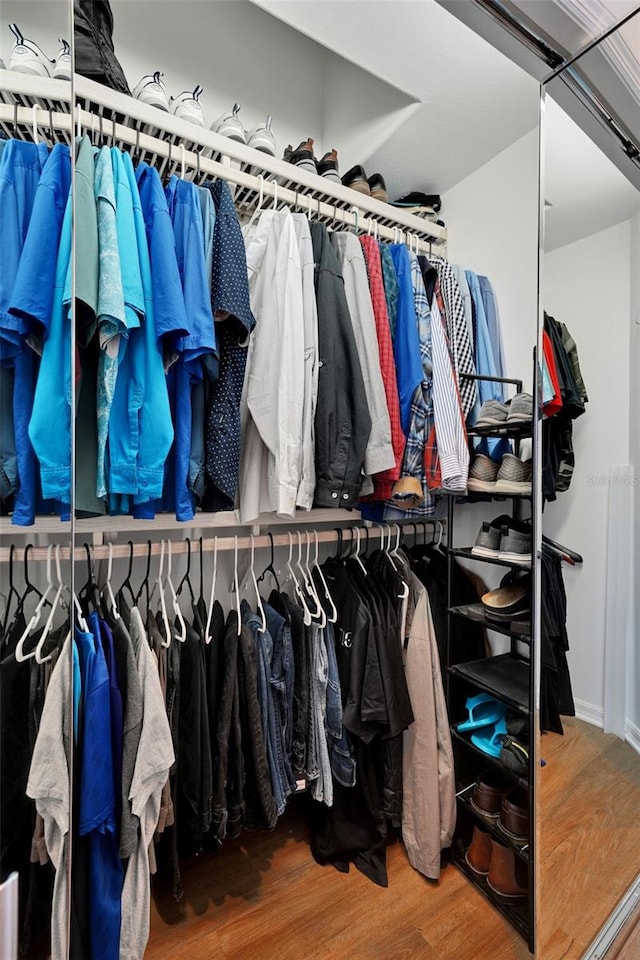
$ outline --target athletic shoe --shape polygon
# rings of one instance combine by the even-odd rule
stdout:
[[[475,456],[470,465],[467,486],[468,491],[492,493],[495,492],[496,481],[499,471],[498,464],[486,455],[480,454]]]
[[[203,108],[199,102],[199,98],[203,92],[203,88],[198,84],[193,91],[185,91],[181,93],[176,97],[170,97],[170,112],[177,117],[188,121],[204,128],[206,124],[205,123]]]
[[[498,469],[496,481],[493,488],[493,492],[498,493],[522,495],[531,495],[532,489],[532,461],[524,461],[511,454],[505,454]]]
[[[354,165],[341,179],[344,186],[349,187],[365,195],[371,195],[371,191],[364,168],[360,165]]]
[[[230,111],[225,111],[218,119],[214,121],[210,128],[214,132],[240,143],[246,144],[247,140],[246,133],[238,115],[240,108],[239,104],[235,103]]]
[[[314,155],[314,141],[311,137],[300,143],[298,147],[294,150],[291,144],[284,151],[283,159],[287,162],[297,166],[310,173],[318,174],[318,162]]]
[[[490,522],[484,521],[477,536],[475,544],[470,551],[475,555],[493,558],[498,558],[499,551],[503,527],[510,522],[511,518],[507,515],[503,515]]]
[[[515,394],[510,403],[507,421],[508,424],[517,423],[531,422],[533,417],[533,397],[529,394],[525,393]]]
[[[266,119],[265,123],[257,126],[250,131],[246,132],[247,142],[248,146],[274,157],[276,156],[276,141],[271,128],[272,118],[270,114]]]
[[[501,527],[500,542],[497,555],[499,559],[514,562],[530,562],[532,555],[532,532],[530,527],[514,520],[510,520]]]
[[[53,77],[56,79],[71,80],[72,67],[70,46],[68,42],[62,38],[58,38],[62,48],[59,50],[55,60],[55,65],[53,73]]]
[[[440,195],[428,195],[420,191],[413,191],[404,195],[391,203],[395,206],[406,208],[430,208],[436,213],[440,211],[441,207],[441,199]]]
[[[317,173],[331,182],[337,183],[341,183],[341,179],[339,173],[337,150],[333,149],[324,155],[317,165]]]
[[[169,99],[167,91],[162,79],[163,73],[157,71],[150,75],[143,76],[133,90],[132,95],[137,99],[142,102],[155,107],[169,113]]]
[[[476,422],[472,425],[473,427],[492,426],[505,426],[509,413],[509,406],[506,404],[494,399],[490,399],[483,404]]]
[[[52,77],[56,63],[49,59],[35,42],[24,38],[16,23],[10,23],[9,27],[15,38],[15,43],[11,51],[9,63],[9,70],[44,77]]]
[[[381,174],[377,173],[369,177],[367,181],[370,189],[370,193],[372,197],[383,202],[388,202],[388,195],[384,179]]]

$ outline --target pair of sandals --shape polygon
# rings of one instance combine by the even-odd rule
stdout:
[[[481,693],[473,697],[468,698],[465,705],[469,718],[456,726],[459,733],[471,732],[471,742],[481,751],[494,758],[499,758],[503,747],[503,742],[510,732],[512,714],[508,715],[509,709],[507,705],[486,693]]]

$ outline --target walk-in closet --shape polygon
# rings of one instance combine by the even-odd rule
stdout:
[[[640,12],[634,2],[551,0],[543,5],[465,0],[314,2],[267,0],[0,0],[0,855],[0,960],[301,960],[587,960],[640,958],[640,748],[638,376],[640,372]]]

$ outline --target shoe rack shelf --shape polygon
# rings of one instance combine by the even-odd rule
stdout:
[[[499,818],[490,817],[482,814],[473,806],[471,799],[475,785],[475,781],[458,791],[456,795],[460,805],[466,809],[470,816],[500,842],[510,847],[518,858],[525,863],[529,863],[528,843],[520,843],[516,841],[502,830],[499,825]]]
[[[454,745],[466,747],[464,753],[470,753],[475,761],[482,760],[485,766],[488,764],[498,770],[516,784],[524,789],[529,789],[529,779],[520,776],[503,765],[499,759],[492,757],[481,750],[466,736],[458,732],[456,724],[450,726],[450,729]]]
[[[451,552],[453,556],[475,561],[483,562],[517,569],[530,569],[531,563],[529,560],[515,561],[499,557],[490,557],[484,556],[474,553],[470,547],[452,548]]]
[[[525,715],[529,713],[529,662],[523,658],[513,657],[510,653],[484,659],[457,664],[450,667],[450,673],[472,683],[480,689],[508,704],[511,708]]]
[[[531,560],[517,561],[474,554],[470,546],[457,546],[454,539],[456,510],[466,501],[493,503],[495,499],[511,501],[511,514],[520,520],[525,504],[533,502],[533,488],[530,494],[469,492],[465,498],[453,492],[447,495],[447,561],[448,565],[447,642],[445,688],[454,753],[457,787],[457,822],[451,853],[452,861],[483,896],[525,939],[531,952],[535,952],[535,779],[533,742],[528,742],[530,761],[525,776],[506,768],[498,757],[492,757],[473,743],[468,732],[459,732],[456,726],[466,718],[464,706],[467,697],[482,691],[507,704],[511,710],[528,719],[528,731],[535,731],[534,707],[537,701],[533,670],[534,621],[496,621],[488,617],[481,603],[457,605],[453,594],[454,563],[472,561],[535,573]],[[470,801],[476,779],[482,772],[494,768],[527,792],[529,811],[530,831],[526,843],[517,843],[474,809]],[[518,899],[505,898],[492,889],[486,877],[475,872],[466,861],[465,854],[472,840],[474,827],[483,825],[495,839],[512,851],[515,861],[526,864],[528,895]],[[472,623],[511,639],[509,651],[477,660],[465,660],[460,653],[454,660],[454,652],[465,648],[459,639],[464,637],[465,623]],[[519,453],[520,441],[533,435],[532,421],[468,429],[470,445],[476,437],[508,438],[513,441],[515,454]],[[473,378],[499,380],[522,392],[522,381],[499,378]]]
[[[448,612],[454,616],[461,617],[482,625],[485,629],[490,630],[520,642],[529,643],[531,639],[531,628],[529,623],[525,622],[511,621],[509,626],[487,617],[485,610],[481,603],[475,603],[449,608]]]

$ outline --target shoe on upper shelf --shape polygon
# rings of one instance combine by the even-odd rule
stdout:
[[[488,399],[481,407],[477,420],[470,426],[475,427],[492,426],[501,427],[506,426],[509,413],[509,404],[493,399]]]
[[[152,74],[143,76],[133,90],[132,95],[141,102],[145,103],[167,112],[170,110],[168,93],[162,79],[163,73],[157,71]]]
[[[308,138],[300,143],[295,150],[290,143],[284,150],[283,159],[287,162],[300,167],[302,169],[314,174],[318,172],[317,167],[318,162],[314,155],[314,139]]]
[[[239,118],[239,112],[241,108],[238,103],[234,103],[231,111],[226,111],[211,124],[210,129],[214,132],[240,143],[247,144],[247,137],[243,125]]]
[[[388,195],[384,179],[381,174],[377,173],[369,177],[367,181],[370,189],[370,195],[374,198],[386,203],[388,200]]]
[[[317,173],[331,182],[337,183],[341,183],[341,179],[339,173],[337,150],[335,148],[326,153],[317,164]]]
[[[392,205],[405,208],[410,208],[410,212],[417,211],[426,208],[435,213],[439,212],[441,208],[441,199],[440,195],[429,195],[420,191],[412,191],[391,202]]]
[[[503,515],[490,522],[484,521],[477,536],[475,544],[470,551],[477,556],[516,562],[531,562],[532,534],[531,529],[525,524],[515,520],[507,515]]]
[[[531,422],[533,415],[533,397],[527,393],[518,393],[510,401],[507,419],[507,424],[516,423],[522,423]]]
[[[483,521],[475,543],[471,550],[474,555],[488,557],[496,559],[498,556],[503,526],[509,523],[511,519],[507,514],[498,517],[492,521]]]
[[[62,38],[58,38],[61,47],[56,56],[53,77],[55,79],[71,80],[72,67],[70,46],[68,42]]]
[[[363,194],[371,196],[371,189],[367,179],[366,173],[362,165],[355,165],[340,179],[344,186],[349,187]]]
[[[16,23],[10,23],[9,28],[15,38],[15,42],[10,54],[9,65],[9,70],[42,77],[52,77],[55,69],[55,61],[49,59],[36,43],[24,37]]]
[[[250,131],[245,132],[247,145],[255,149],[274,157],[276,156],[276,141],[271,128],[272,120],[271,115],[268,115],[264,124],[259,124]]]
[[[199,98],[203,92],[203,88],[197,84],[193,91],[184,91],[176,97],[170,97],[170,112],[175,116],[193,123],[204,128],[205,122],[203,109],[199,101]]]

